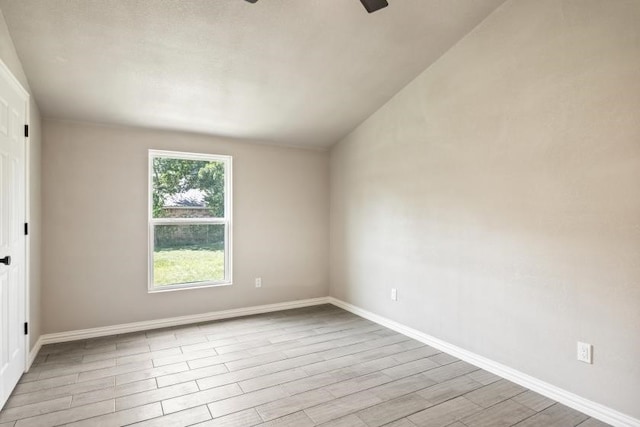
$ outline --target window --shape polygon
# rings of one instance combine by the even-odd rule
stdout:
[[[232,284],[231,259],[231,162],[231,157],[227,156],[149,150],[149,282],[148,287],[150,292],[223,285]]]

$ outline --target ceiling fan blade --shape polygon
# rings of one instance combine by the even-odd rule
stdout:
[[[360,0],[363,5],[367,11],[368,13],[372,13],[380,9],[384,8],[388,6],[388,2],[385,0]]]
[[[388,6],[388,2],[385,0],[360,0],[363,5],[369,14]],[[246,0],[247,2],[251,3],[255,3],[259,0]]]

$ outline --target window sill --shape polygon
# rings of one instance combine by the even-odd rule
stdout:
[[[148,293],[161,293],[177,291],[184,290],[188,290],[208,288],[219,287],[231,286],[233,282],[204,282],[202,283],[194,284],[172,285],[161,286],[150,288],[148,288]]]

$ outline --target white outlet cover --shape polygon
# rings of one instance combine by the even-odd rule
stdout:
[[[577,345],[577,360],[590,364],[592,364],[592,351],[593,347],[590,343],[578,342]]]
[[[258,288],[262,287],[262,278],[256,278],[255,281],[255,287]]]
[[[397,301],[397,290],[396,288],[392,288],[391,291],[391,298],[393,301]]]

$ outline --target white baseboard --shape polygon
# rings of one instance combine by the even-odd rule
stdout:
[[[42,340],[42,336],[40,336],[33,347],[29,352],[29,355],[25,372],[28,372],[30,369],[43,344]]]
[[[169,318],[115,325],[111,326],[94,328],[42,335],[33,350],[34,354],[29,356],[34,358],[41,345],[72,341],[147,330],[170,327],[203,322],[251,315],[319,305],[329,303],[329,297],[318,298],[301,300],[265,305],[242,308]]]
[[[617,427],[640,427],[640,420],[627,415],[567,391],[484,357],[476,354],[404,325],[335,298],[329,296],[328,301],[334,305],[393,330],[424,343],[483,369],[509,380],[592,417]]]
[[[207,313],[116,325],[110,326],[42,335],[38,340],[29,354],[27,370],[30,368],[42,345],[134,332],[244,316],[305,307],[329,303],[431,346],[467,362],[500,376],[593,417],[617,427],[640,427],[639,420],[535,378],[482,356],[476,354],[414,329],[332,297],[317,298],[228,310]]]

